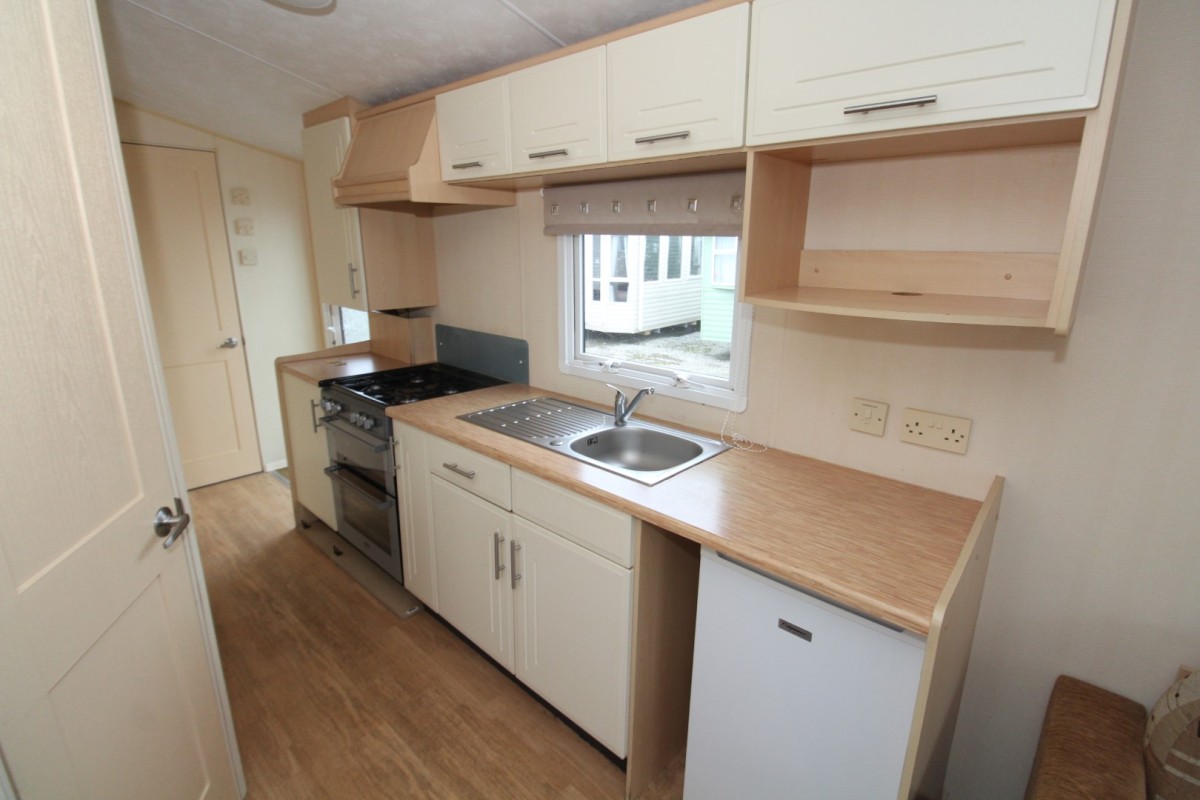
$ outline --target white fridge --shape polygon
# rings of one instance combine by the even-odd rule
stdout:
[[[880,623],[807,594],[790,585],[725,559],[707,548],[702,552],[684,793],[686,800],[803,800],[891,800],[899,790],[925,648],[925,638]]]

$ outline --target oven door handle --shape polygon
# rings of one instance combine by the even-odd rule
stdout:
[[[342,471],[346,470],[350,475],[354,475],[341,465],[332,465],[323,470],[330,478],[338,481],[365,497],[379,510],[385,510],[389,508],[392,501],[390,497],[384,494],[384,499],[380,500],[375,494],[351,479]]]
[[[382,441],[373,436],[370,437],[371,441],[365,441],[362,436],[354,434],[345,423],[341,421],[339,417],[332,415],[319,418],[327,427],[333,430],[353,436],[354,438],[370,447],[373,453],[381,453],[387,451],[391,446],[390,441]]]

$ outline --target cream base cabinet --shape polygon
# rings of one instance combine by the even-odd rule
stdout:
[[[607,47],[608,75],[608,160],[616,161],[739,147],[743,144],[749,16],[750,4],[744,3],[609,43]]]
[[[396,495],[399,503],[400,543],[405,587],[431,610],[438,611],[435,557],[429,507],[430,476],[428,469],[428,435],[422,431],[403,424],[393,423],[394,455],[396,470]]]
[[[926,640],[854,615],[728,561],[706,549],[702,552],[684,790],[685,800],[720,800],[733,797],[779,800],[795,798],[895,798],[900,795]]]
[[[285,371],[282,375],[283,400],[288,439],[290,444],[290,478],[293,483],[297,502],[316,516],[332,529],[336,530],[336,518],[332,485],[324,470],[329,464],[326,431],[318,424],[321,416],[319,387]]]
[[[633,518],[625,514],[438,437],[427,436],[429,509],[438,613],[479,648],[616,755],[625,758],[628,748],[633,578]],[[396,443],[412,458],[414,440],[406,426],[397,426]],[[420,588],[408,587],[421,598]]]
[[[321,303],[367,311],[367,296],[359,213],[358,209],[337,206],[334,202],[331,179],[339,173],[351,138],[350,120],[345,117],[340,117],[302,130],[302,145],[306,190],[319,299]]]
[[[631,571],[617,565],[514,514],[513,525],[514,638],[516,643],[515,673],[520,680],[578,724],[620,758],[627,754],[627,713],[629,686]]]
[[[1070,2],[963,0],[952,3],[881,0],[756,0],[753,4],[746,145],[750,146],[912,127],[1092,108],[1098,104],[1116,0],[1074,0]]]
[[[509,568],[511,517],[509,513],[433,474],[430,485],[431,507],[433,513],[438,594],[438,613],[488,655],[511,672],[514,668],[512,628],[512,589]]]
[[[512,141],[512,170],[516,173],[545,170],[605,162],[607,155],[605,47],[600,46],[508,74]]]

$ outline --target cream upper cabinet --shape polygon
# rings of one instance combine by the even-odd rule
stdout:
[[[1116,0],[1073,0],[1069,2],[966,0],[945,3],[938,0],[756,0],[752,17],[746,143],[751,146],[884,130],[1091,108],[1098,103]]]
[[[601,163],[607,159],[605,111],[606,97],[605,47],[600,46],[511,73],[508,77],[512,142],[512,170],[517,173]]]
[[[613,42],[607,46],[608,72],[608,158],[614,161],[741,147],[743,143],[749,17],[751,5],[743,3]]]
[[[334,205],[331,179],[338,174],[350,142],[351,130],[349,118],[341,117],[302,130],[302,143],[306,188],[319,300],[324,303],[367,311],[366,277],[363,267],[362,243],[358,210]]]
[[[332,485],[324,470],[329,464],[326,432],[319,424],[321,416],[319,387],[285,371],[281,376],[284,416],[290,448],[290,476],[294,485],[296,501],[318,517],[332,529],[336,530],[336,518]]]
[[[447,181],[460,180],[506,174],[511,171],[511,153],[509,119],[508,77],[502,76],[438,95],[436,101],[442,177]]]

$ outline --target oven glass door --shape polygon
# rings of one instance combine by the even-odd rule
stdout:
[[[379,487],[365,480],[351,469],[335,465],[330,468],[329,473],[334,482],[334,489],[336,501],[341,510],[340,518],[341,528],[348,528],[360,534],[387,556],[394,556],[390,525],[391,508],[395,501]]]
[[[396,578],[402,580],[399,541],[398,511],[395,497],[387,489],[392,480],[392,453],[387,443],[370,443],[330,426],[328,440],[332,463],[326,470],[332,482],[338,523],[338,532]]]

